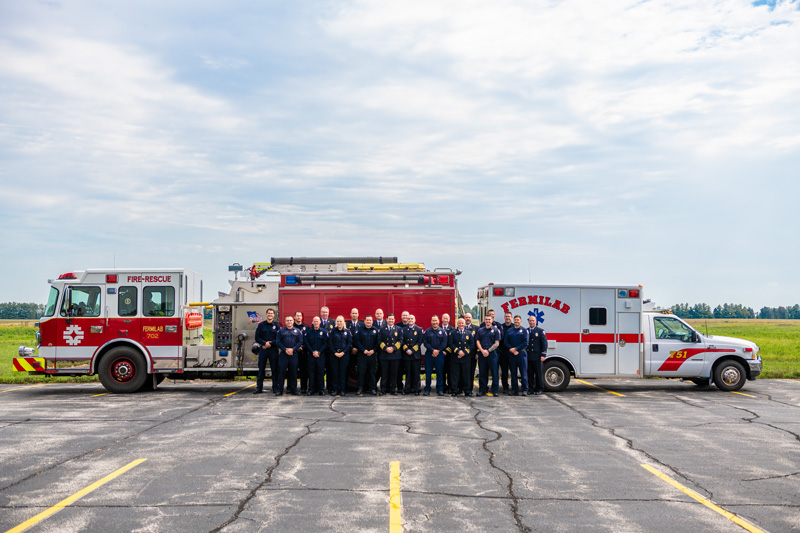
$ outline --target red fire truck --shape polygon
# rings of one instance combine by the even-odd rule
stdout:
[[[272,258],[271,263],[258,263],[246,270],[237,264],[228,269],[234,273],[230,292],[211,302],[203,302],[203,281],[199,274],[183,269],[97,269],[67,273],[52,281],[46,312],[40,321],[36,348],[19,347],[19,357],[14,359],[14,369],[36,375],[98,375],[105,388],[113,392],[129,392],[154,388],[164,379],[230,379],[237,375],[256,375],[258,358],[250,350],[257,325],[272,308],[280,318],[301,311],[309,324],[322,306],[328,306],[332,317],[342,315],[349,319],[352,307],[359,309],[361,319],[379,308],[399,316],[403,310],[415,315],[419,325],[427,326],[432,315],[454,314],[461,306],[456,277],[461,272],[448,269],[428,270],[420,263],[399,263],[396,257],[330,257],[326,258]],[[209,346],[203,340],[203,314],[206,308],[213,308],[213,341]]]

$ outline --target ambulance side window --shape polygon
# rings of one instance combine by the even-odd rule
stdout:
[[[118,293],[118,314],[122,317],[134,316],[137,314],[138,292],[136,287],[127,286],[125,287],[120,287]]]
[[[100,287],[84,286],[71,286],[71,302],[72,316],[79,317],[96,317],[100,316],[101,306],[101,294]],[[67,316],[67,299],[65,298],[64,304],[60,312],[61,316]]]
[[[607,325],[607,309],[603,307],[589,307],[589,325],[594,326],[603,326]]]
[[[658,317],[654,319],[654,326],[656,334],[656,338],[661,339],[676,339],[685,342],[692,342],[693,331],[677,319],[664,317]]]
[[[157,287],[145,287],[143,291],[143,296],[144,308],[143,310],[144,316],[174,316],[175,310],[175,291],[173,286],[159,286]]]

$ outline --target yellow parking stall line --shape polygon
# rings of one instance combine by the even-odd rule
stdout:
[[[97,395],[93,395],[90,397],[97,397],[102,396],[110,393],[108,392],[104,392],[106,393],[95,394]]]
[[[224,397],[228,397],[238,393],[248,388],[252,387],[256,385],[256,383],[254,382],[238,390],[231,393],[225,394]]]
[[[393,461],[390,465],[390,533],[402,533],[401,507],[402,505],[400,490],[400,472],[399,461]]]
[[[589,382],[579,379],[575,379],[575,381],[597,388],[606,392],[620,397],[624,397],[625,395],[612,391],[603,388]]]
[[[143,458],[134,461],[101,479],[79,491],[46,510],[6,532],[7,533],[18,533],[23,531],[52,515],[83,497],[99,487],[110,481],[147,460]]]
[[[709,508],[722,515],[746,530],[752,533],[765,533],[764,531],[746,521],[732,513],[718,506],[709,500],[705,498],[696,492],[686,487],[647,464],[641,464],[642,467],[699,502]]]
[[[20,390],[32,388],[37,388],[46,386],[46,384],[37,384],[39,385],[34,385],[25,387],[21,387],[0,391],[0,393],[10,392]]]
[[[745,396],[753,398],[757,398],[759,397],[755,396],[739,392],[735,391],[730,391],[731,393]]]

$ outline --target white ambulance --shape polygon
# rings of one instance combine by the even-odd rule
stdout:
[[[600,286],[501,284],[491,283],[478,289],[478,304],[482,319],[490,308],[495,310],[497,321],[502,323],[506,312],[521,316],[523,325],[527,326],[529,316],[534,316],[548,338],[548,351],[544,366],[545,388],[549,391],[562,391],[568,386],[571,374],[577,378],[602,378],[615,377],[640,378],[648,376],[685,379],[701,386],[712,384],[725,391],[741,390],[746,380],[753,380],[761,373],[762,363],[758,346],[751,342],[735,338],[703,335],[679,318],[671,314],[646,310],[641,286]]]

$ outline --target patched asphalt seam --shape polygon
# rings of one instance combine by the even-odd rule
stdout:
[[[496,453],[489,448],[489,444],[498,441],[502,438],[502,434],[495,430],[485,427],[479,417],[484,412],[480,408],[475,406],[475,402],[470,401],[469,405],[475,412],[474,419],[479,428],[484,431],[496,434],[495,438],[491,439],[483,439],[482,447],[488,453],[490,466],[500,472],[506,477],[507,481],[505,488],[513,516],[518,530],[524,533],[529,533],[533,530],[523,523],[519,507],[520,498],[514,493],[514,480],[510,473],[497,465],[495,461]]]

